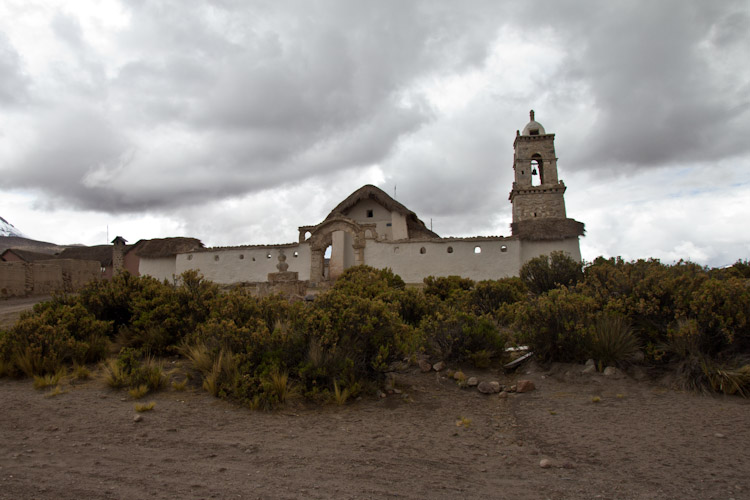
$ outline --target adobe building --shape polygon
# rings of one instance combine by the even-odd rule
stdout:
[[[407,283],[420,284],[425,277],[457,275],[475,280],[496,279],[518,275],[522,265],[533,257],[559,250],[580,261],[579,237],[584,234],[584,224],[567,217],[564,200],[565,186],[558,176],[553,134],[548,134],[531,112],[531,121],[516,136],[514,143],[514,180],[509,198],[512,205],[511,236],[480,236],[465,238],[442,238],[426,227],[414,212],[375,186],[367,185],[354,192],[333,209],[323,221],[315,225],[299,227],[299,239],[297,243],[195,249],[174,254],[174,260],[159,266],[151,265],[149,256],[140,256],[140,272],[162,279],[175,277],[162,274],[172,272],[177,275],[189,269],[198,270],[209,280],[222,284],[247,283],[272,283],[277,280],[305,282],[312,287],[334,280],[348,267],[364,264],[377,268],[390,268]],[[330,246],[330,260],[325,257]]]

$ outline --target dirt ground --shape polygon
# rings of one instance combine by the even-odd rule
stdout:
[[[528,365],[523,373],[506,377],[490,370],[468,373],[510,385],[517,377],[534,380],[538,390],[524,394],[512,394],[506,399],[459,387],[444,375],[411,369],[397,375],[397,386],[403,393],[362,399],[343,406],[309,406],[299,402],[274,413],[254,412],[211,397],[197,388],[180,392],[170,389],[145,397],[157,406],[135,423],[134,403],[125,392],[108,389],[100,379],[64,386],[66,392],[49,398],[49,391],[35,391],[30,380],[0,380],[0,499],[163,498],[380,498],[679,499],[750,499],[750,403],[738,397],[703,396],[673,391],[651,383],[599,375],[581,375],[579,366],[557,365],[546,371]],[[550,459],[552,467],[540,468],[541,459]]]
[[[25,297],[5,299],[0,299],[0,329],[4,328],[8,328],[14,324],[18,319],[23,311],[32,309],[34,304],[42,301],[49,300],[51,296],[34,296],[32,297]]]
[[[0,499],[274,498],[359,498],[446,499],[465,498],[564,499],[750,499],[750,401],[737,397],[709,396],[680,392],[652,382],[639,382],[628,376],[581,375],[582,365],[555,365],[545,370],[531,363],[510,376],[495,371],[464,371],[483,380],[497,380],[508,387],[523,378],[536,382],[536,391],[502,398],[459,387],[441,371],[424,374],[414,367],[396,375],[398,394],[366,398],[341,406],[311,406],[298,401],[275,413],[256,412],[216,399],[196,387],[182,392],[168,389],[144,398],[157,404],[136,423],[134,403],[123,390],[110,390],[99,377],[83,383],[64,382],[59,396],[33,389],[31,380],[0,379]],[[36,300],[3,301],[0,318],[9,323]],[[550,468],[539,467],[543,458],[550,461]]]

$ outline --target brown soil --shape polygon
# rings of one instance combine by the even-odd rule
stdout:
[[[423,498],[636,499],[673,498],[717,499],[750,498],[750,405],[739,397],[704,396],[674,391],[646,382],[578,373],[582,367],[558,365],[548,371],[526,366],[527,373],[506,377],[490,371],[473,373],[509,385],[518,377],[534,380],[538,390],[505,398],[460,388],[445,376],[411,369],[397,376],[397,386],[404,393],[360,400],[344,406],[311,407],[298,402],[274,413],[254,412],[217,399],[196,388],[180,392],[170,389],[144,398],[157,404],[136,423],[133,403],[124,391],[109,390],[100,379],[64,386],[65,393],[48,398],[49,391],[34,391],[30,380],[0,380],[0,499],[160,498]],[[540,468],[541,459],[551,459],[552,468]]]
[[[17,321],[23,311],[29,310],[33,308],[34,304],[44,301],[49,300],[51,296],[34,296],[32,297],[11,298],[0,300],[0,329],[9,328]]]

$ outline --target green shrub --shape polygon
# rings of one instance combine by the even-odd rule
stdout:
[[[507,278],[496,281],[492,280],[481,281],[477,283],[471,292],[469,303],[472,311],[479,315],[486,314],[492,314],[503,304],[514,303],[525,299],[528,291],[523,281],[518,278]]]
[[[626,318],[618,315],[606,314],[601,314],[595,319],[591,340],[591,354],[594,359],[599,362],[600,369],[605,366],[614,365],[622,365],[627,361],[637,352],[639,347],[638,340]]]
[[[425,285],[423,291],[426,295],[435,297],[442,301],[451,301],[459,303],[467,300],[467,295],[474,286],[474,281],[470,279],[458,276],[438,277],[429,276],[423,280]]]
[[[51,374],[56,372],[64,365],[97,361],[106,355],[108,348],[107,337],[111,329],[111,323],[98,320],[80,304],[63,301],[53,301],[36,305],[32,312],[23,313],[18,322],[0,339],[0,358],[10,366],[9,371],[14,374],[20,372],[28,376]]]
[[[597,305],[593,299],[565,288],[551,290],[546,294],[538,296],[528,302],[518,302],[514,308],[515,316],[515,328],[519,333],[519,342],[526,343],[543,361],[570,361],[579,362],[587,360],[590,350],[591,329]]]
[[[536,294],[541,294],[560,286],[573,287],[583,278],[582,264],[560,251],[552,251],[549,256],[544,255],[528,260],[520,269],[520,278],[526,285],[530,291]]]
[[[478,316],[450,308],[438,313],[434,316],[425,318],[420,326],[429,353],[443,360],[448,361],[477,360],[481,365],[484,358],[495,356],[502,352],[507,340],[506,336],[500,331],[494,321],[487,316]]]

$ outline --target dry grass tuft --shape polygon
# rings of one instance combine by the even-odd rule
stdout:
[[[149,385],[143,384],[131,389],[127,392],[131,397],[135,399],[139,399],[143,397],[150,392]]]
[[[39,390],[44,389],[51,386],[56,386],[65,374],[65,370],[60,368],[56,373],[43,375],[42,376],[34,375],[33,386],[34,388]]]
[[[136,403],[134,406],[135,411],[140,413],[153,410],[156,404],[156,403],[152,401],[148,403]]]
[[[350,396],[350,392],[348,388],[341,390],[336,380],[334,380],[334,400],[336,404],[340,405],[344,405]]]

